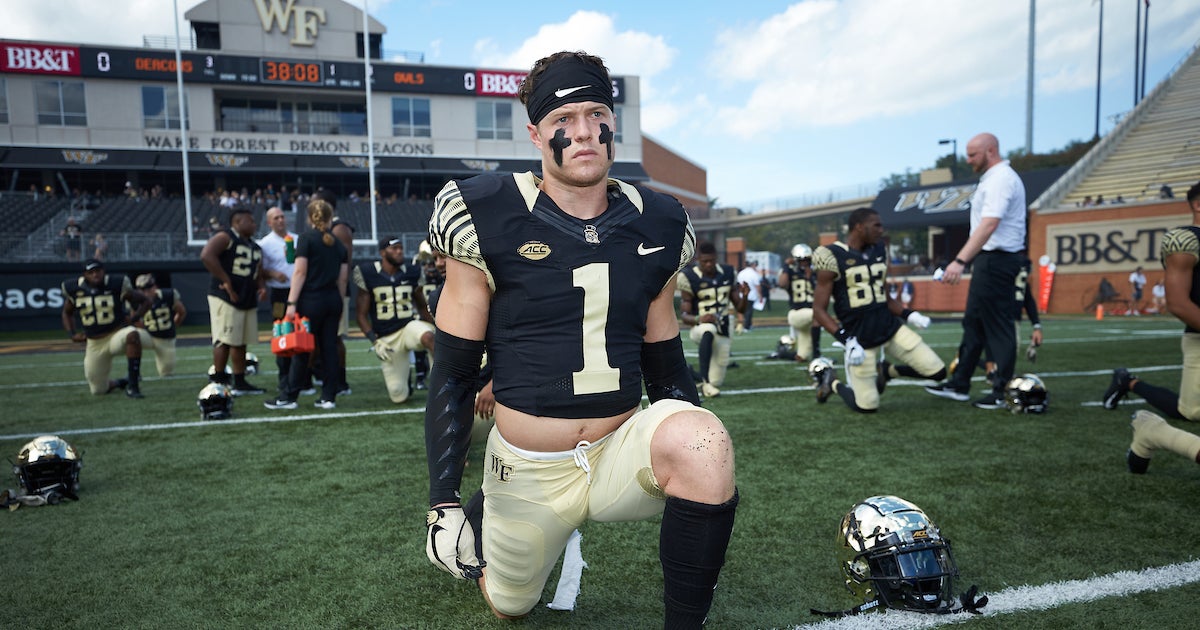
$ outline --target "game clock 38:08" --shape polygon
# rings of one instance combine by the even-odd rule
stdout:
[[[260,81],[264,83],[319,85],[323,82],[323,67],[321,62],[315,62],[263,59],[261,59]]]

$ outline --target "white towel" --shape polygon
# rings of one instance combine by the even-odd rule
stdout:
[[[582,571],[588,564],[583,560],[581,552],[581,533],[576,529],[570,536],[564,552],[561,573],[556,589],[553,601],[547,604],[548,608],[556,610],[573,610],[580,586]]]

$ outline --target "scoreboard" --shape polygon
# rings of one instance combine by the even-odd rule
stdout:
[[[366,69],[362,61],[328,61],[244,56],[188,51],[181,54],[184,83],[203,83],[245,86],[281,86],[360,90],[366,89]],[[514,97],[525,72],[372,62],[372,91],[473,96],[499,96]],[[174,51],[104,47],[79,46],[78,51],[78,74],[84,77],[175,83],[176,79],[176,61]],[[620,103],[625,101],[625,78],[613,77],[613,101]],[[55,45],[55,51],[75,48]]]

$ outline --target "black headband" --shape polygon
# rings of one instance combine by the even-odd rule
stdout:
[[[587,62],[575,56],[567,56],[553,62],[537,77],[537,83],[529,97],[526,106],[530,121],[536,125],[548,114],[556,108],[568,103],[591,102],[602,103],[612,110],[614,105],[611,81],[602,67]]]

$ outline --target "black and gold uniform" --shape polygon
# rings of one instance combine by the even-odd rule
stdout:
[[[893,336],[902,325],[902,321],[888,310],[886,281],[887,267],[886,249],[881,241],[864,252],[854,251],[841,241],[825,246],[819,247],[814,251],[813,268],[817,271],[830,271],[836,274],[832,296],[835,315],[848,334],[857,337],[863,348],[872,348],[881,345]]]
[[[609,179],[609,208],[594,220],[583,221],[565,213],[537,188],[538,180],[532,173],[510,175],[483,175],[448,185],[441,193],[429,228],[432,248],[483,271],[493,292],[486,341],[489,361],[494,371],[494,393],[498,403],[531,415],[564,418],[587,418],[613,416],[639,406],[642,395],[641,353],[649,305],[692,255],[696,239],[686,214],[676,199],[650,190]]]
[[[176,360],[176,351],[175,342],[177,335],[175,320],[176,308],[182,301],[178,292],[172,288],[157,288],[147,296],[151,301],[151,305],[142,318],[142,328],[147,336],[142,339],[143,346],[151,345],[155,354],[158,376],[173,376]]]
[[[879,242],[864,251],[857,251],[840,241],[815,249],[813,259],[814,272],[826,271],[835,274],[831,295],[835,316],[848,337],[855,337],[865,351],[865,358],[861,365],[846,365],[847,384],[837,384],[836,391],[852,409],[862,412],[872,412],[878,409],[882,389],[887,380],[897,375],[938,380],[945,375],[945,364],[927,344],[890,309],[887,291],[887,258],[884,243]],[[881,375],[878,370],[895,370],[896,374]],[[893,360],[882,362],[884,351]]]
[[[211,278],[208,295],[222,300],[239,310],[253,309],[257,307],[258,274],[262,264],[262,249],[254,240],[241,238],[234,229],[225,228],[225,232],[230,236],[230,245],[218,255],[221,266],[229,276],[234,291],[237,297],[236,301],[230,302],[228,293],[220,286],[220,282],[215,276]],[[240,344],[230,343],[230,345],[246,345]]]
[[[702,386],[702,393],[709,398],[720,392],[712,388],[723,385],[729,363],[732,343],[730,336],[735,323],[733,292],[738,288],[734,268],[717,263],[713,275],[705,275],[699,264],[687,267],[679,273],[678,286],[681,293],[694,296],[690,301],[693,312],[687,313],[696,316],[698,322],[690,329],[689,338],[699,346],[699,373],[709,387]],[[700,323],[698,319],[710,314],[716,317],[716,323]]]
[[[787,319],[794,345],[795,357],[797,361],[805,361],[819,355],[817,341],[819,337],[820,326],[813,327],[813,299],[815,287],[814,273],[810,266],[802,265],[798,262],[793,265],[785,266],[780,273],[780,286],[787,290],[789,309]]]
[[[130,323],[130,316],[125,307],[125,301],[136,294],[128,277],[121,274],[104,274],[97,285],[90,284],[83,275],[64,282],[61,287],[64,300],[71,307],[64,311],[67,318],[77,316],[87,339],[84,364],[85,374],[91,394],[104,394],[118,386],[126,388],[130,397],[141,398],[139,389],[141,345],[137,331]],[[127,378],[119,382],[110,382],[109,377],[114,357],[126,356],[129,364]],[[132,343],[137,346],[134,357],[127,350],[127,345]]]
[[[1166,388],[1153,385],[1138,378],[1130,390],[1146,399],[1153,406],[1172,418],[1200,421],[1200,329],[1185,322],[1181,343],[1182,363],[1182,374],[1178,395]],[[1165,269],[1169,257],[1180,255],[1188,256],[1192,258],[1191,283],[1187,297],[1193,304],[1200,305],[1200,226],[1193,225],[1174,228],[1164,235],[1160,249],[1160,259]],[[1170,292],[1171,278],[1167,277],[1168,299],[1172,299]]]
[[[381,260],[355,265],[353,272],[353,282],[360,292],[365,292],[372,332],[378,337],[376,344],[382,344],[390,349],[389,359],[382,362],[381,366],[390,399],[395,403],[405,402],[410,395],[409,376],[409,351],[424,351],[421,339],[426,334],[432,335],[434,331],[432,323],[420,319],[420,312],[414,300],[423,296],[423,275],[420,265],[401,263],[394,274],[385,273]]]

